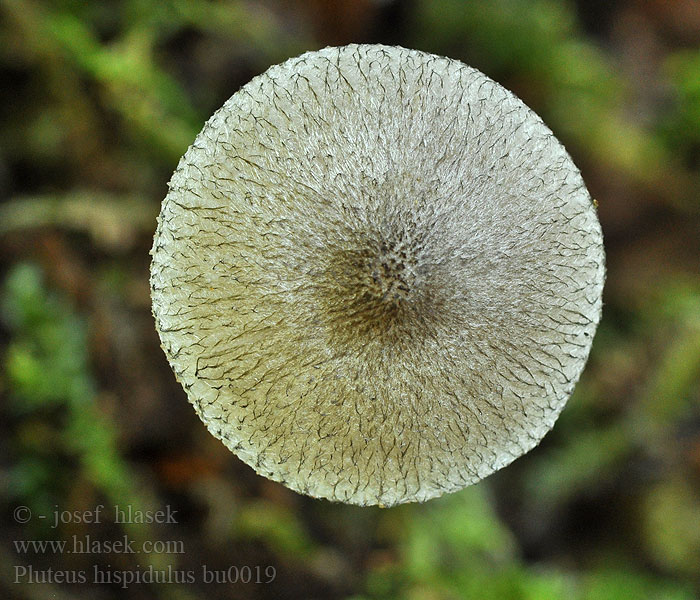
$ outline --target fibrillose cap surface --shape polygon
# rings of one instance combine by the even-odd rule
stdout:
[[[541,119],[511,93],[475,69],[454,60],[398,47],[355,45],[311,52],[273,67],[238,91],[212,116],[180,162],[163,203],[152,252],[151,282],[154,314],[164,350],[187,395],[209,430],[258,473],[311,496],[364,505],[423,501],[477,482],[534,447],[554,424],[583,370],[600,316],[604,261],[601,231],[593,203],[572,160]]]

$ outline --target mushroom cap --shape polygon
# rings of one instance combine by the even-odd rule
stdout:
[[[304,494],[361,505],[424,501],[475,483],[533,448],[551,428],[572,392],[587,359],[601,311],[604,259],[601,231],[593,202],[572,159],[539,117],[510,92],[480,72],[457,61],[417,51],[377,45],[353,45],[310,52],[273,67],[244,86],[211,117],[179,163],[162,206],[152,251],[151,281],[154,319],[167,357],[196,411],[212,433],[259,473]]]

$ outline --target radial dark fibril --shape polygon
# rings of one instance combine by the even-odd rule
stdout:
[[[354,45],[311,52],[273,67],[238,91],[209,121],[180,162],[163,205],[154,242],[151,275],[153,310],[164,350],[189,399],[212,433],[258,472],[305,494],[364,505],[422,501],[473,484],[534,447],[554,424],[585,364],[600,315],[604,265],[601,231],[592,201],[571,158],[536,114],[496,82],[458,61],[397,47]]]

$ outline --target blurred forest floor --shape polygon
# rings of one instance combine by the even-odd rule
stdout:
[[[700,596],[700,2],[693,0],[562,1],[546,0],[392,0],[164,1],[0,0],[0,515],[0,590],[3,598],[316,599],[634,600],[690,600]],[[572,154],[597,202],[606,242],[608,272],[603,317],[586,372],[556,426],[537,449],[480,484],[426,504],[385,509],[344,506],[303,497],[258,476],[209,435],[186,400],[161,351],[150,312],[148,265],[156,214],[178,160],[211,113],[252,76],[306,50],[351,42],[380,42],[417,48],[463,60],[515,92],[544,119]],[[17,583],[16,565],[77,571],[196,570],[197,582],[190,584]],[[15,539],[66,539],[87,534],[104,541],[127,535],[138,541],[181,541],[183,552],[60,554],[16,551]],[[26,506],[35,515],[89,510],[100,504],[177,510],[177,524],[64,523],[53,529],[47,519],[18,523],[15,507]],[[205,584],[201,566],[220,571],[246,565],[261,570],[262,583]]]

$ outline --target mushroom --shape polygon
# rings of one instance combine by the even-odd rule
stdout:
[[[361,505],[390,505],[433,498],[477,482],[532,449],[554,425],[585,365],[601,312],[604,260],[601,231],[592,199],[566,150],[531,109],[492,79],[458,61],[418,51],[379,45],[351,45],[310,52],[269,69],[239,90],[210,119],[180,161],[163,202],[152,251],[151,281],[154,316],[164,351],[187,396],[209,431],[260,474],[307,495]]]

